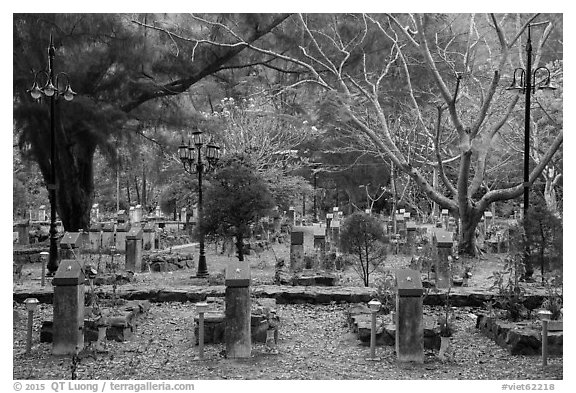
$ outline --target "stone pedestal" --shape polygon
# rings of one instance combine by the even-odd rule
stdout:
[[[29,225],[28,221],[24,222],[21,222],[14,225],[15,229],[18,234],[18,244],[21,245],[28,245],[29,243]]]
[[[414,256],[416,252],[416,224],[412,221],[410,221],[406,223],[406,251],[410,256]]]
[[[450,261],[452,258],[453,234],[442,230],[437,230],[435,233],[435,241],[437,256],[435,265],[436,275],[436,287],[444,289],[450,287],[451,274],[450,267]]]
[[[126,236],[129,229],[129,224],[125,223],[118,223],[116,230],[115,242],[116,246],[116,250],[119,252],[125,252],[126,250]]]
[[[143,246],[144,250],[155,250],[155,234],[156,236],[154,224],[147,222],[143,229]]]
[[[330,223],[330,236],[331,248],[337,251],[339,250],[340,244],[339,238],[340,234],[340,220],[336,219],[332,219]]]
[[[250,270],[248,262],[235,262],[229,264],[226,269],[225,282],[226,287],[225,294],[225,332],[226,354],[227,358],[250,358],[251,354],[251,309],[250,286]]]
[[[54,289],[53,302],[53,344],[52,353],[56,355],[66,355],[79,353],[84,346],[84,276],[77,260],[62,260],[52,281]]]
[[[304,232],[291,232],[290,258],[290,271],[301,271],[304,266]]]
[[[125,269],[138,273],[142,271],[142,259],[143,237],[143,230],[139,227],[134,227],[127,233],[126,238],[126,248]]]
[[[93,223],[95,224],[92,224],[89,230],[89,249],[93,251],[98,251],[102,246],[102,228],[101,224],[97,223]]]
[[[105,223],[102,228],[102,245],[103,249],[108,250],[113,246],[115,246],[115,227],[114,223]]]
[[[397,289],[396,304],[396,333],[395,342],[397,359],[402,362],[411,362],[424,363],[424,335],[422,285],[419,272],[409,269],[403,269],[396,272],[396,285]]]
[[[81,236],[80,232],[65,232],[59,244],[60,248],[59,255],[60,259],[79,259],[80,255],[80,249],[83,244],[83,240]]]

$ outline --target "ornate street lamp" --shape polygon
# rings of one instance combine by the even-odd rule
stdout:
[[[55,54],[55,50],[52,35],[50,35],[50,43],[48,49],[48,66],[47,70],[42,70],[36,73],[32,87],[28,91],[33,99],[37,100],[44,96],[50,97],[50,180],[47,186],[49,192],[49,196],[51,208],[50,227],[50,247],[49,260],[47,266],[48,272],[47,276],[53,276],[58,267],[56,217],[56,190],[55,151],[56,147],[55,140],[55,103],[58,98],[62,97],[67,101],[71,101],[76,94],[71,88],[69,75],[65,72],[61,72],[55,75],[53,65]]]
[[[202,215],[202,174],[214,169],[220,158],[221,153],[219,147],[213,144],[205,144],[204,135],[201,131],[196,131],[192,133],[192,141],[187,144],[183,140],[178,150],[180,159],[186,172],[190,174],[198,176],[198,208],[197,225],[200,226],[200,222]],[[198,267],[196,276],[201,278],[209,276],[206,263],[204,241],[204,235],[200,232],[199,237],[200,251]]]
[[[533,94],[538,90],[552,90],[556,89],[550,84],[550,72],[548,68],[544,67],[539,67],[532,71],[532,49],[530,29],[532,25],[528,24],[528,37],[526,45],[527,60],[526,63],[526,69],[518,68],[514,70],[512,85],[506,89],[521,94],[525,94],[525,123],[524,146],[524,179],[523,183],[524,191],[524,217],[527,216],[529,205],[529,159],[530,137],[530,106],[531,94]],[[536,75],[544,73],[545,77],[536,83]]]

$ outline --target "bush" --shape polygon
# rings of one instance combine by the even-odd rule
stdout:
[[[340,244],[343,251],[344,252],[355,257],[354,268],[362,280],[365,286],[369,286],[369,276],[384,262],[386,255],[385,240],[385,236],[382,224],[378,219],[373,216],[361,212],[357,212],[346,218],[343,224],[340,236]]]

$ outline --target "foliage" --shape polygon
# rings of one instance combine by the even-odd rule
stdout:
[[[545,281],[545,285],[547,294],[542,304],[542,308],[546,309],[552,313],[551,318],[553,320],[557,320],[562,317],[563,299],[563,290],[562,275],[555,275],[553,276],[548,276]]]
[[[231,155],[221,162],[219,167],[212,177],[211,182],[206,191],[200,227],[198,228],[201,234],[226,237],[235,237],[239,261],[243,261],[243,238],[250,236],[250,226],[255,223],[269,211],[274,205],[272,197],[265,183],[245,156],[239,155]]]
[[[524,317],[527,310],[523,303],[524,299],[524,290],[519,283],[525,272],[525,266],[523,260],[523,252],[509,254],[506,258],[505,264],[502,270],[493,272],[493,275],[487,278],[493,279],[493,283],[489,290],[497,289],[499,298],[498,302],[501,308],[506,311],[506,318],[512,321],[516,321]]]
[[[362,212],[356,212],[344,220],[340,234],[340,244],[342,251],[355,256],[356,260],[353,266],[363,281],[365,286],[369,286],[369,276],[385,261],[386,253],[385,243],[386,239],[382,224],[376,217]]]
[[[376,297],[381,303],[383,312],[386,314],[396,309],[396,286],[394,274],[389,270],[387,270],[382,273],[383,274],[378,276],[375,282],[376,290]]]
[[[562,220],[548,210],[546,204],[542,198],[537,198],[531,205],[525,218],[523,223],[523,227],[525,235],[525,241],[528,246],[531,262],[537,262],[540,267],[542,278],[544,282],[545,271],[551,267],[558,269],[562,267],[563,253],[563,235]]]

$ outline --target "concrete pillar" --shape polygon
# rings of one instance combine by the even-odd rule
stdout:
[[[66,259],[61,261],[53,279],[52,284],[54,288],[53,301],[53,344],[52,353],[56,355],[61,355],[78,354],[84,346],[84,276],[80,264],[75,260]]]
[[[251,354],[251,309],[250,286],[250,268],[248,262],[232,262],[226,267],[225,280],[226,289],[225,292],[225,332],[226,354],[227,358],[250,358]]]
[[[102,245],[103,249],[108,250],[110,250],[111,246],[115,246],[115,227],[114,223],[108,222],[103,225],[102,230]]]
[[[130,227],[128,223],[118,223],[117,227],[116,228],[116,233],[115,240],[116,250],[119,252],[125,252],[126,250],[126,239],[127,231],[128,233]]]
[[[396,286],[397,290],[396,303],[396,335],[395,342],[397,359],[402,362],[411,362],[424,363],[424,334],[423,311],[423,290],[419,272],[409,269],[402,269],[397,271],[396,276]]]
[[[138,226],[134,226],[126,235],[126,247],[125,245],[126,252],[125,265],[125,269],[137,273],[142,272],[142,259],[143,237],[143,232],[142,228]]]
[[[410,221],[406,223],[407,238],[406,236],[406,251],[410,256],[414,256],[416,251],[416,224],[412,221]]]
[[[80,255],[80,249],[82,245],[83,241],[80,232],[66,232],[61,239],[59,245],[60,249],[59,254],[59,258],[63,260],[66,259],[79,259]]]
[[[99,223],[95,223],[90,226],[89,231],[89,249],[93,251],[98,251],[102,246],[102,225]]]
[[[300,231],[292,231],[291,234],[290,259],[290,270],[296,272],[301,271],[304,267],[304,233]]]
[[[452,258],[453,236],[452,232],[441,231],[443,230],[438,230],[434,233],[437,256],[435,265],[436,275],[436,288],[449,288],[451,279],[450,262]]]

